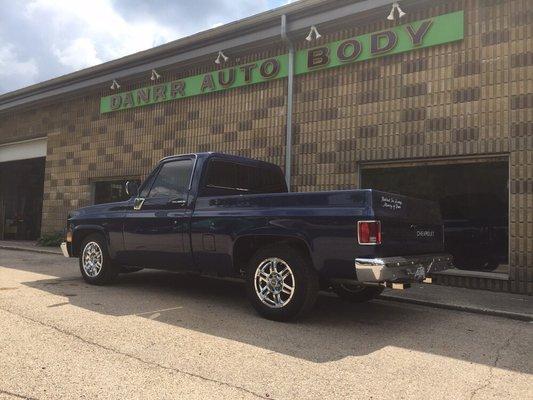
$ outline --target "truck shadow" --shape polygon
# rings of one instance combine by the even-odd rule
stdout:
[[[266,320],[258,316],[246,300],[244,284],[159,271],[142,271],[137,273],[121,275],[114,285],[105,287],[91,286],[83,282],[73,260],[64,260],[69,262],[68,268],[41,268],[37,266],[7,267],[58,276],[54,278],[23,282],[27,286],[66,298],[46,307],[59,307],[69,304],[102,314],[114,316],[133,315],[223,338],[240,342],[316,363],[335,361],[346,357],[367,355],[389,346],[395,346],[417,352],[429,353],[475,363],[493,366],[499,350],[514,330],[529,328],[525,323],[507,320],[495,324],[492,317],[377,300],[363,304],[348,304],[331,295],[321,295],[312,315],[298,323],[279,323]],[[513,358],[500,357],[498,367],[533,374],[530,361],[518,362]],[[520,343],[521,352],[531,353],[528,343]]]

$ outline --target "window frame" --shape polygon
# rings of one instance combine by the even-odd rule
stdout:
[[[147,196],[143,197],[141,194],[143,192],[145,188],[149,188],[148,189],[147,195],[150,191],[155,179],[155,178],[159,172],[160,168],[159,164],[145,179],[139,187],[137,196],[134,197],[141,198],[147,198]]]
[[[188,196],[191,190],[193,177],[195,172],[197,161],[197,156],[186,156],[175,158],[163,159],[155,170],[147,178],[145,182],[150,184],[150,187],[144,199],[161,199],[173,197],[168,195],[162,196],[158,196],[150,197],[150,193],[152,192],[154,185],[161,171],[165,165],[173,162],[188,161],[192,161],[192,167],[190,173],[189,180],[188,184],[185,189],[185,194]],[[139,192],[144,191],[144,182],[142,187]]]

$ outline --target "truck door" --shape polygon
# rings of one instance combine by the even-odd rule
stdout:
[[[189,201],[189,193],[195,158],[187,157],[167,161],[161,165],[149,188],[145,188],[134,201],[131,208],[127,210],[124,225],[124,241],[125,249],[122,260],[129,265],[174,269],[190,269],[192,265],[189,236],[189,223],[192,212],[192,206]]]

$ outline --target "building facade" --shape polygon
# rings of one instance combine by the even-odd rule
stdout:
[[[142,179],[161,158],[173,154],[207,151],[226,152],[265,160],[285,167],[286,156],[288,80],[288,46],[279,33],[268,37],[260,32],[280,32],[281,16],[286,14],[288,35],[296,50],[292,120],[291,185],[293,192],[375,187],[416,195],[437,196],[444,210],[450,204],[449,220],[475,219],[478,211],[498,217],[490,231],[499,238],[497,267],[478,266],[439,276],[440,283],[501,291],[533,294],[533,10],[528,0],[402,1],[406,17],[389,21],[390,1],[312,1],[297,3],[126,58],[0,96],[0,213],[3,237],[62,231],[68,210],[123,196],[120,183],[127,179]],[[42,171],[42,206],[38,224],[20,222],[35,205],[22,207],[7,176],[29,167],[23,160],[30,157],[36,170]],[[460,16],[462,32],[453,24],[438,25],[438,17]],[[317,22],[321,38],[306,41],[310,23]],[[21,188],[28,198],[39,198],[39,189]],[[223,50],[229,59],[216,65],[217,50]],[[151,66],[155,66],[161,78],[150,82]],[[246,65],[255,65],[249,82],[245,81]],[[118,90],[109,89],[113,76],[121,86]],[[469,215],[455,216],[459,209]],[[185,89],[175,82],[187,82]]]

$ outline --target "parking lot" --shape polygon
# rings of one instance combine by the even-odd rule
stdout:
[[[102,287],[90,286],[81,281],[76,261],[55,255],[5,250],[0,250],[0,398],[49,399],[226,398],[308,399],[341,398],[381,399],[386,398],[454,399],[525,398],[531,397],[533,343],[532,324],[495,317],[378,300],[362,305],[347,304],[329,295],[322,295],[312,316],[297,323],[276,323],[259,318],[246,301],[243,284],[158,271],[145,271],[121,276],[113,286]]]

